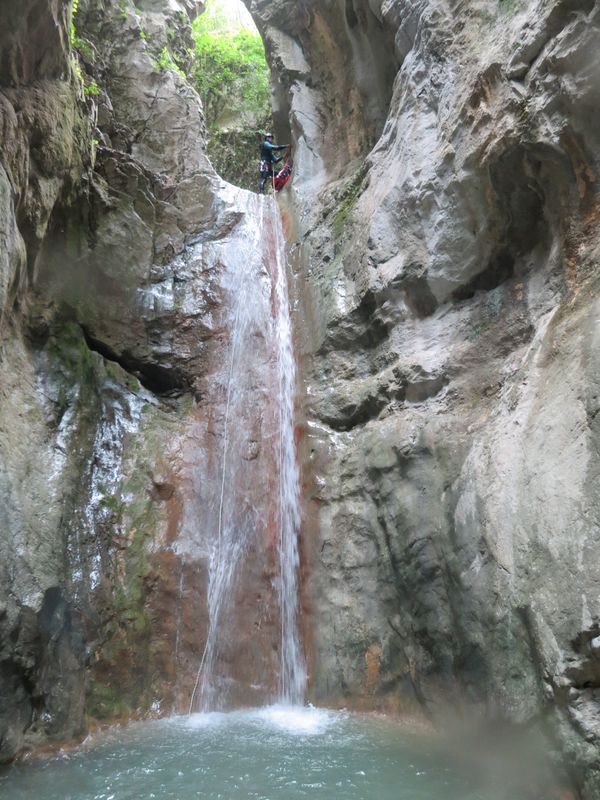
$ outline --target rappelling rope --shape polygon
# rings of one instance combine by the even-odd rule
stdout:
[[[237,334],[242,303],[242,291],[238,293],[233,329],[231,355],[229,368],[224,430],[223,459],[220,493],[218,524],[217,563],[219,563],[221,555],[223,524],[223,509],[227,459],[229,440],[229,420],[232,390],[232,378],[236,352],[239,338]],[[187,716],[191,715],[195,698],[205,663],[210,639],[210,626],[197,674],[195,684],[191,697]]]

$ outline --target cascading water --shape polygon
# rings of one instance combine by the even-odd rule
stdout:
[[[279,591],[281,621],[280,662],[280,699],[285,703],[298,704],[303,701],[306,679],[298,626],[298,599],[299,595],[298,576],[299,561],[298,540],[300,529],[300,479],[294,439],[294,397],[296,381],[296,370],[292,344],[292,334],[285,260],[285,243],[279,213],[275,217],[274,278],[278,384],[279,388],[279,437],[278,460],[279,482],[279,560],[280,564]]]
[[[299,595],[298,576],[299,563],[298,540],[300,529],[300,478],[294,436],[294,400],[296,381],[296,369],[293,351],[285,256],[285,243],[279,214],[277,209],[274,227],[275,245],[272,249],[273,255],[275,302],[275,318],[279,399],[278,461],[279,487],[278,513],[279,529],[279,597],[281,620],[280,661],[280,701],[291,704],[299,704],[303,701],[306,679],[306,675],[301,651],[298,624],[298,599]]]
[[[261,697],[292,704],[303,703],[306,678],[299,633],[298,537],[300,530],[300,478],[294,442],[294,399],[296,376],[287,288],[285,243],[278,206],[270,199],[239,191],[235,205],[245,207],[245,216],[236,226],[235,247],[225,241],[221,258],[226,270],[223,283],[227,296],[223,325],[228,334],[228,353],[220,371],[223,415],[221,426],[222,443],[219,478],[214,482],[217,505],[210,554],[207,598],[208,631],[189,705],[189,712],[214,710],[232,705],[229,698],[234,682],[231,665],[241,637],[234,618],[256,593],[257,577],[246,576],[262,567],[262,581],[275,587],[278,609],[270,609],[263,617],[279,617],[278,693]],[[250,642],[244,682],[253,687],[261,687],[272,665],[272,654],[256,655]],[[269,624],[261,618],[254,621],[256,638],[265,637],[261,629]]]

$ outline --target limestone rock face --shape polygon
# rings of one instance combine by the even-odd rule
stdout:
[[[248,0],[274,68],[273,96],[280,135],[295,142],[296,173],[289,204],[297,249],[295,307],[304,395],[306,512],[303,595],[314,701],[436,714],[449,703],[471,706],[487,716],[525,724],[542,720],[588,797],[600,797],[598,709],[600,616],[598,586],[598,302],[599,12],[592,0],[485,0],[451,6],[438,0]],[[72,32],[68,7],[57,0],[5,0],[0,43],[0,756],[5,761],[28,747],[81,733],[85,711],[98,720],[186,709],[206,625],[206,565],[223,423],[226,269],[248,207],[218,180],[205,156],[200,103],[176,67],[186,64],[190,20],[203,4],[189,0],[81,0]],[[237,624],[228,659],[269,650],[276,621],[268,614],[273,565],[255,565],[251,591],[242,586],[248,625]],[[252,465],[263,450],[260,416],[249,403],[247,461]]]
[[[273,72],[273,98],[275,118],[282,132],[291,127],[296,146],[295,161],[302,180],[316,190],[354,159],[366,154],[378,139],[385,122],[399,61],[394,49],[393,27],[386,24],[366,3],[339,2],[321,3],[305,2],[291,3],[263,0],[247,0],[246,5],[253,14],[264,39],[267,53]]]
[[[596,344],[598,309],[598,130],[593,114],[600,89],[600,16],[595,2],[476,2],[451,7],[436,0],[310,3],[249,1],[278,74],[281,111],[289,112],[298,160],[293,192],[301,244],[297,321],[306,383],[308,523],[315,539],[307,545],[308,598],[314,630],[312,692],[317,701],[435,711],[451,698],[520,723],[545,718],[592,797],[599,797],[598,774],[589,770],[598,753],[598,666],[593,643],[600,629],[598,597],[598,432],[595,415],[599,369]]]
[[[5,3],[0,43],[0,761],[8,761],[23,750],[82,734],[85,717],[102,720],[187,710],[206,632],[207,566],[211,545],[223,434],[223,369],[230,346],[223,308],[231,293],[229,267],[248,244],[241,233],[245,219],[255,219],[249,196],[222,183],[205,155],[201,104],[180,71],[189,57],[191,19],[204,4],[185,0],[166,3],[81,0],[73,25],[67,4],[37,0]],[[243,587],[249,600],[237,634],[246,659],[274,658],[278,625],[272,611],[272,566],[263,561]],[[250,400],[247,415],[251,435],[253,480],[260,482],[268,459],[260,416]],[[248,702],[241,676],[237,702]],[[269,282],[263,275],[260,282],[268,298]]]
[[[72,187],[92,162],[89,145],[91,126],[75,92],[69,55],[69,17],[66,5],[56,2],[6,3],[0,40],[0,318],[1,353],[0,364],[0,757],[3,761],[22,749],[24,731],[30,728],[37,711],[49,735],[69,736],[81,725],[83,709],[83,681],[84,643],[77,633],[64,592],[64,546],[58,530],[61,510],[55,472],[57,451],[48,440],[48,425],[35,367],[35,357],[24,337],[22,314],[37,267],[39,254],[54,208],[72,196]]]

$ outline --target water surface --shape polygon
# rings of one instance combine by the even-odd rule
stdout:
[[[393,721],[375,717],[313,709],[276,706],[259,710],[203,714],[135,724],[96,735],[76,751],[11,767],[0,779],[0,797],[21,800],[198,800],[295,800],[299,798],[326,800],[505,800],[501,788],[485,789],[450,762],[427,735],[410,733]],[[511,800],[522,800],[512,793]]]

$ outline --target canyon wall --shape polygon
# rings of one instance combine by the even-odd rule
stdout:
[[[598,556],[600,511],[596,479],[600,465],[598,322],[598,165],[600,141],[594,114],[600,100],[600,8],[588,0],[506,0],[464,3],[435,0],[334,0],[326,3],[249,0],[277,76],[273,91],[284,136],[288,120],[296,147],[295,206],[301,247],[297,321],[306,396],[307,519],[314,538],[307,543],[307,599],[312,620],[312,697],[316,701],[423,712],[433,717],[449,709],[470,707],[491,718],[526,724],[538,720],[563,751],[589,797],[599,797],[600,621]]]
[[[55,0],[7,3],[0,40],[0,761],[6,761],[25,750],[79,736],[90,722],[187,710],[207,630],[207,570],[216,530],[228,361],[233,268],[242,261],[264,306],[270,308],[273,288],[260,239],[255,197],[223,183],[206,158],[201,103],[185,79],[191,45],[190,20],[203,6],[194,1],[81,0],[73,21],[67,4]],[[262,703],[277,681],[276,555],[271,544],[235,589],[247,607],[218,666],[230,676],[230,701]],[[249,330],[254,352],[247,363],[251,384],[238,426],[246,451],[244,489],[261,495],[273,467],[272,421],[262,406],[255,372],[272,359],[263,330]],[[264,686],[247,686],[260,670]]]
[[[303,603],[312,701],[440,716],[454,707],[520,725],[541,724],[587,798],[600,797],[599,743],[600,629],[597,492],[600,374],[597,353],[597,203],[600,67],[598,4],[587,0],[480,0],[471,3],[434,0],[246,0],[264,39],[273,71],[273,103],[280,136],[295,143],[296,177],[287,198],[294,249],[294,310],[303,387],[305,510]],[[80,0],[75,25],[59,0],[9,1],[0,36],[0,755],[6,761],[26,748],[76,735],[92,720],[186,709],[206,631],[207,560],[215,521],[226,377],[227,265],[238,258],[245,224],[254,206],[216,176],[204,152],[200,102],[185,80],[190,19],[202,5],[191,0]],[[228,661],[233,673],[245,659],[272,670],[274,572],[270,555],[238,593],[247,623],[236,625]],[[269,468],[264,421],[252,402],[247,410],[249,480],[258,492]],[[245,692],[237,702],[261,702],[265,695]]]

